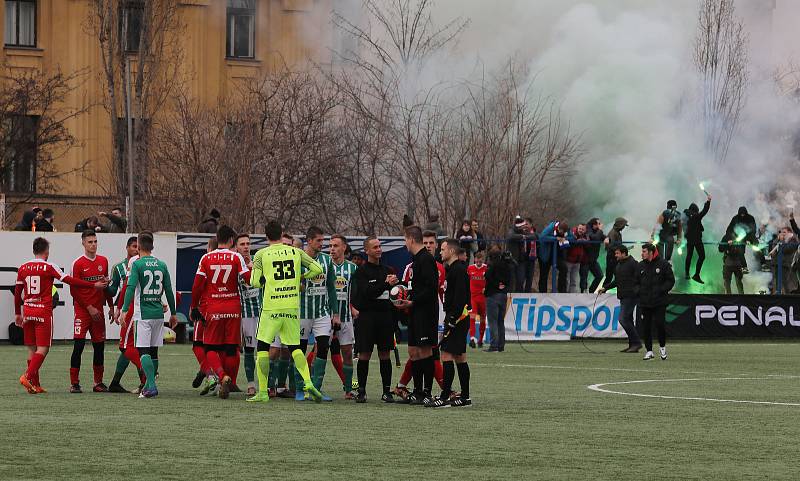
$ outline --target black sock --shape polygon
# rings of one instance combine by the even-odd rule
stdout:
[[[93,342],[93,364],[101,367],[104,363],[104,352],[105,342]]]
[[[117,385],[119,384],[124,373],[120,372],[115,372],[115,373],[111,382],[111,385]]]
[[[72,368],[80,368],[81,362],[81,356],[83,352],[85,344],[85,339],[76,339],[74,343],[73,351],[71,355],[70,366]]]
[[[392,366],[391,361],[387,359],[388,360],[380,360],[379,364],[380,368],[380,372],[383,388],[383,393],[386,394],[390,393],[391,389]]]
[[[453,381],[455,377],[455,365],[454,361],[444,361],[443,364],[443,385],[442,398],[448,398],[452,391],[452,387]]]
[[[423,365],[422,367],[423,360],[412,360],[412,377],[414,385],[413,393],[421,393],[423,390]]]
[[[428,357],[421,361],[423,363],[424,391],[426,396],[431,396],[432,388],[434,380],[435,369],[435,365],[433,357]]]
[[[458,375],[461,388],[461,398],[466,399],[470,397],[470,389],[469,385],[470,379],[470,370],[467,362],[457,364]]]
[[[359,387],[359,392],[366,393],[366,386],[368,377],[369,367],[369,360],[360,360],[359,358],[357,365],[357,376]]]

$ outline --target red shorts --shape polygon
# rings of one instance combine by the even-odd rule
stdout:
[[[471,298],[472,314],[480,316],[481,320],[486,320],[486,300],[485,296],[476,296]]]
[[[100,321],[94,321],[89,314],[89,313],[81,309],[75,308],[74,329],[74,339],[85,339],[88,332],[92,342],[104,342],[106,339],[106,330],[105,319],[101,316]],[[100,312],[103,313],[103,309],[99,308]]]
[[[24,342],[25,346],[50,347],[52,342],[53,330],[52,312],[44,312],[33,310],[26,310],[23,319],[28,321],[23,324]]]
[[[208,313],[203,331],[203,343],[207,345],[221,345],[226,344],[239,345],[241,341],[241,312],[237,313]]]

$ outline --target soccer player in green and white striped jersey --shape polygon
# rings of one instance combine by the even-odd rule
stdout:
[[[357,268],[356,264],[345,259],[345,252],[347,248],[346,238],[339,234],[333,234],[330,241],[330,251],[335,275],[336,297],[338,304],[338,311],[341,322],[341,327],[338,331],[334,331],[334,339],[331,346],[333,363],[336,363],[335,354],[336,344],[338,344],[341,354],[343,378],[343,389],[345,393],[345,399],[354,399],[355,395],[352,393],[353,367],[353,353],[354,335],[353,316],[350,303],[352,278]]]
[[[306,247],[305,252],[322,266],[323,272],[315,277],[304,280],[301,296],[300,316],[301,320],[301,349],[305,352],[307,347],[309,336],[313,333],[316,345],[316,356],[311,369],[313,386],[321,392],[326,369],[330,338],[334,329],[338,330],[341,324],[339,317],[336,289],[336,278],[331,257],[327,254],[321,252],[324,239],[323,230],[312,226],[306,232]],[[331,397],[323,395],[323,401],[331,401]]]
[[[255,350],[257,343],[256,332],[261,309],[261,300],[263,293],[261,289],[253,287],[240,276],[239,281],[239,288],[242,310],[241,328],[242,332],[242,343],[244,350],[244,365],[245,373],[248,384],[247,395],[252,396],[256,394],[255,382]],[[236,251],[243,257],[248,268],[252,269],[252,262],[250,252],[250,239],[249,234],[242,233],[236,237],[235,246]]]
[[[175,301],[170,275],[166,263],[152,256],[154,238],[151,232],[141,232],[138,236],[139,258],[131,266],[122,313],[124,319],[133,302],[135,304],[133,318],[135,325],[135,344],[140,353],[142,366],[147,378],[145,386],[140,394],[139,398],[152,398],[159,394],[155,383],[156,365],[158,358],[158,347],[163,345],[163,330],[164,316],[162,298],[165,297],[171,314],[169,322],[173,329],[177,323]]]

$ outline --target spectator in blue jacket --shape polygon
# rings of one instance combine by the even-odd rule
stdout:
[[[539,281],[539,293],[546,293],[551,268],[557,269],[557,285],[553,287],[553,292],[563,293],[567,292],[567,270],[563,251],[571,246],[567,238],[569,230],[569,226],[566,222],[553,221],[542,231],[539,237],[538,248],[538,256],[540,268]]]

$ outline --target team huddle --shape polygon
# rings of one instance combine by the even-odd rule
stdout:
[[[269,245],[251,256],[249,236],[222,225],[199,263],[192,288],[190,316],[194,326],[192,350],[200,366],[192,384],[203,395],[215,394],[222,399],[242,390],[236,382],[243,352],[248,402],[263,403],[275,397],[322,402],[333,400],[323,389],[329,357],[339,378],[344,399],[365,403],[371,353],[377,345],[383,401],[438,408],[471,406],[466,350],[468,335],[474,348],[475,317],[480,316],[480,341],[484,336],[485,316],[480,313],[482,276],[486,271],[480,260],[468,269],[459,242],[450,238],[441,243],[441,264],[434,259],[437,237],[413,225],[405,231],[405,243],[413,259],[400,276],[381,262],[381,240],[369,236],[364,242],[365,261],[358,265],[346,259],[347,241],[342,235],[331,235],[329,253],[322,252],[325,233],[313,226],[307,230],[305,250],[274,221],[265,226]],[[75,261],[69,277],[49,261],[49,244],[45,238],[36,238],[33,247],[35,259],[20,266],[15,293],[16,323],[23,327],[25,342],[29,350],[28,367],[19,382],[32,394],[43,393],[38,374],[52,341],[55,280],[68,284],[74,301],[75,325],[69,392],[80,393],[80,362],[87,332],[93,344],[94,392],[129,392],[120,383],[130,362],[138,369],[139,386],[134,392],[144,399],[157,397],[158,349],[163,343],[165,321],[176,326],[176,298],[166,264],[153,256],[153,234],[146,231],[128,239],[126,257],[109,271],[107,258],[97,254],[97,236],[90,230],[81,234],[85,254]],[[107,304],[109,320],[120,324],[120,353],[111,385],[103,384],[104,308]],[[407,325],[409,358],[398,384],[392,389],[391,351],[396,351],[397,322]],[[440,397],[431,395],[435,380],[442,390]],[[457,371],[461,392],[452,388]],[[312,336],[314,349],[307,353]]]

